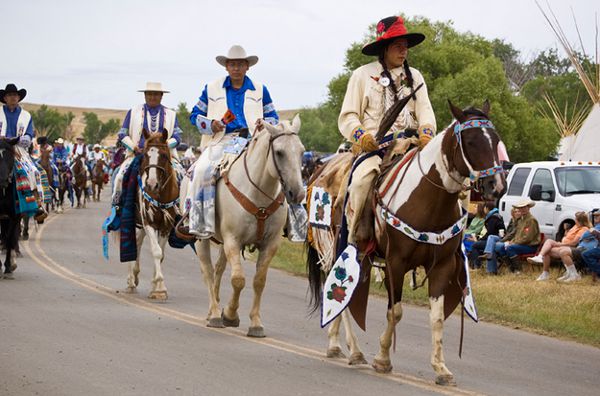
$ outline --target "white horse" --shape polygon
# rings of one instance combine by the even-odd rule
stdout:
[[[195,245],[204,279],[208,289],[209,296],[208,327],[239,327],[238,311],[240,294],[245,285],[245,278],[241,260],[241,252],[245,246],[254,245],[259,251],[253,283],[254,298],[250,314],[249,337],[265,337],[260,315],[261,296],[265,286],[268,267],[279,246],[288,211],[286,200],[293,204],[299,204],[305,196],[301,175],[301,163],[304,147],[299,139],[300,119],[297,114],[292,123],[283,121],[275,127],[264,122],[264,129],[253,136],[246,151],[242,153],[218,182],[216,188],[216,226],[215,239],[222,242],[218,259],[214,268],[211,260],[209,240],[198,240]],[[231,266],[231,282],[233,289],[232,297],[224,310],[221,309],[219,293],[222,276],[228,262]]]

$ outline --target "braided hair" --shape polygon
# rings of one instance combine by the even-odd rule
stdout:
[[[395,101],[399,100],[397,96],[398,92],[398,89],[393,78],[386,65],[384,57],[387,50],[391,41],[382,48],[382,49],[378,57],[378,60],[381,65],[383,69],[382,75],[388,78],[390,82],[390,87],[394,94]],[[408,85],[412,92],[414,89],[414,80],[407,60],[405,58],[403,65]]]

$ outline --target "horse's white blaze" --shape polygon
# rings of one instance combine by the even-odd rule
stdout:
[[[432,336],[432,345],[431,364],[437,375],[453,375],[448,369],[445,364],[442,345],[443,338],[444,312],[444,294],[436,298],[434,297],[429,297],[430,305],[430,321]]]
[[[155,167],[151,167],[148,172],[148,175],[146,181],[146,185],[152,188],[157,188],[158,184],[157,171]],[[159,154],[159,150],[155,147],[151,147],[147,152],[149,159],[149,165],[154,166],[158,165]]]

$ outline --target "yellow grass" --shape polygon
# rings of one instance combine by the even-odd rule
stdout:
[[[537,269],[533,272],[515,276],[508,274],[497,276],[489,276],[482,270],[471,272],[474,295],[480,320],[497,323],[538,333],[572,340],[600,347],[600,282],[593,284],[589,276],[584,277],[582,281],[570,284],[563,284],[556,281],[559,275],[557,270],[553,270],[550,281],[542,282],[534,281],[539,274]],[[302,245],[284,241],[281,246],[271,265],[299,276],[306,276],[305,259]],[[410,289],[408,274],[403,293],[403,301],[420,305],[427,305],[427,285],[414,291]],[[372,293],[386,296],[385,288],[380,284],[373,283],[371,289]],[[417,279],[422,279],[424,272],[421,268]]]

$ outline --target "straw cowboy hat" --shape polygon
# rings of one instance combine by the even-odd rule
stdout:
[[[227,55],[220,55],[216,57],[216,61],[222,66],[226,66],[226,62],[229,60],[238,60],[242,59],[248,61],[250,67],[254,65],[258,62],[258,57],[253,55],[248,56],[244,48],[238,45],[233,45],[228,51]]]
[[[10,83],[6,85],[5,89],[1,90],[0,91],[0,102],[5,103],[6,103],[4,99],[6,94],[11,93],[17,93],[19,96],[19,102],[23,100],[25,97],[27,93],[26,89],[17,89],[16,85],[11,83]]]
[[[409,48],[418,45],[425,39],[425,35],[421,33],[409,33],[406,28],[402,17],[396,16],[391,16],[378,21],[376,33],[377,36],[375,41],[368,44],[363,47],[362,52],[364,55],[376,56],[380,54],[382,49],[391,41],[398,38],[405,38]]]
[[[162,84],[159,82],[147,82],[145,88],[137,91],[140,92],[157,92],[168,93],[171,91],[165,90],[162,88]]]
[[[527,198],[527,199],[522,200],[513,205],[513,208],[517,208],[518,209],[527,207],[531,208],[531,207],[535,206],[535,202],[530,199]]]

